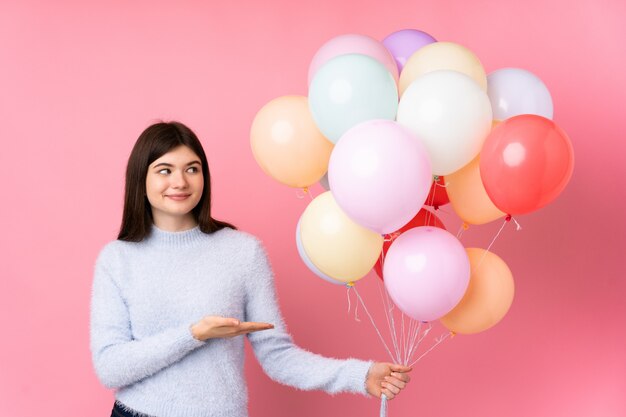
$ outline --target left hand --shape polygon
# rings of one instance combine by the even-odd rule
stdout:
[[[392,400],[406,385],[411,380],[408,374],[413,368],[397,364],[387,363],[374,363],[369,370],[366,380],[366,389],[369,394],[379,398],[384,394],[388,400]]]

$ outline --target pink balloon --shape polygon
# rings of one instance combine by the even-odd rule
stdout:
[[[328,61],[336,56],[348,54],[360,54],[370,56],[380,62],[389,70],[397,84],[399,76],[398,70],[395,59],[382,43],[368,36],[355,34],[347,34],[335,37],[325,43],[315,54],[309,66],[308,79],[309,86],[318,69]]]
[[[357,223],[380,234],[386,234],[396,231],[411,220],[421,208],[428,194],[432,182],[431,166],[426,149],[408,128],[389,120],[372,120],[357,125],[343,134],[331,153],[328,175],[331,191],[337,203],[345,213]]]
[[[462,299],[469,283],[470,273],[470,264],[466,251],[458,239],[448,232],[436,227],[427,226],[414,228],[400,235],[391,246],[386,255],[383,272],[385,278],[384,284],[394,303],[406,314],[416,320],[423,321],[431,321],[442,317],[454,308]]]

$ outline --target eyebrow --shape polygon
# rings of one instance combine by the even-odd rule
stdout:
[[[156,168],[160,166],[171,167],[175,166],[169,163],[163,162],[154,166],[153,168]],[[196,164],[202,165],[201,164],[197,159],[186,164],[186,166],[190,166]]]

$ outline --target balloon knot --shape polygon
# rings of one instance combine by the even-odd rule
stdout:
[[[433,177],[434,181],[439,181],[440,177],[438,175],[434,175]]]
[[[508,213],[505,219],[508,223],[512,218],[513,217],[509,214]]]
[[[467,223],[463,223],[462,228],[463,226],[463,230],[467,230],[469,229],[469,225]]]
[[[435,211],[439,209],[439,206],[438,205],[434,205],[433,207]]]
[[[354,282],[349,282],[345,284],[347,285],[345,286],[349,287],[353,287],[355,285]]]
[[[307,187],[303,187],[303,191],[305,194],[309,192],[309,190],[308,185]]]
[[[453,331],[450,332],[451,338],[454,338],[456,335],[457,334]]]

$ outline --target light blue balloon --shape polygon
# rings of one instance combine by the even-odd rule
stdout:
[[[309,92],[309,105],[314,121],[324,136],[334,143],[350,128],[362,122],[374,119],[395,120],[398,107],[398,93],[397,86],[393,77],[383,64],[368,56],[359,54],[349,54],[336,57],[330,60],[318,70],[310,85]]]
[[[301,238],[300,231],[300,221],[299,219],[296,229],[296,242],[298,251],[301,258],[308,268],[319,277],[323,279],[328,282],[339,285],[345,285],[345,283],[334,279],[325,274],[316,267],[309,258],[305,251]]]

